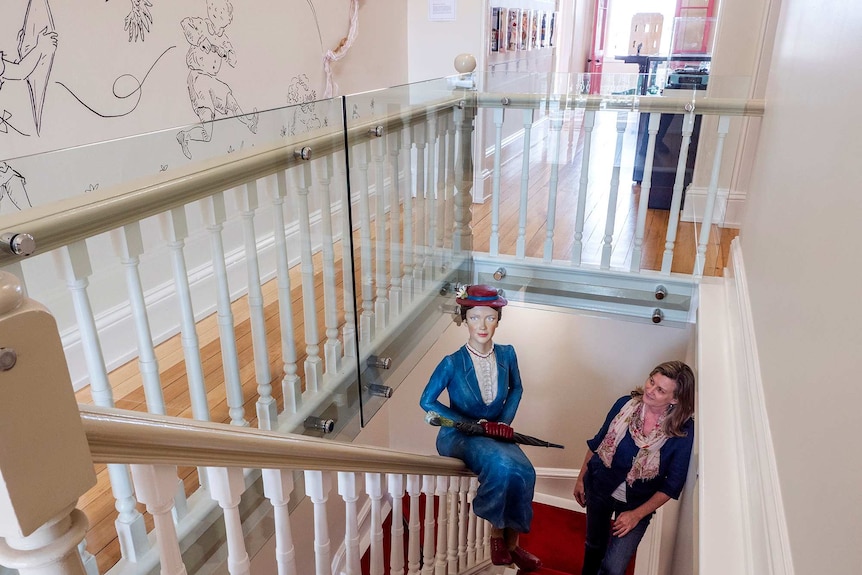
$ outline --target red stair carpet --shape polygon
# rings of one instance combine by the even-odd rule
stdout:
[[[586,524],[585,514],[569,510],[534,502],[533,504],[534,516],[530,533],[520,535],[520,545],[539,557],[543,563],[543,567],[539,570],[531,572],[535,575],[580,575],[583,561],[585,530]],[[385,573],[389,573],[390,534],[392,517],[390,513],[386,518],[383,527],[383,556]],[[365,551],[361,560],[362,573],[369,573],[369,552]],[[424,495],[421,495],[420,524],[424,530]],[[626,575],[634,575],[634,557],[626,570]],[[409,500],[405,496],[404,515],[409,513]],[[406,558],[407,549],[403,550]],[[405,517],[405,532],[407,528]]]
[[[586,525],[585,515],[582,513],[534,502],[533,504],[534,516],[530,533],[520,535],[519,544],[540,558],[543,563],[543,569],[534,573],[539,574],[561,573],[575,575],[580,574],[583,563],[584,545]],[[626,570],[626,575],[634,575],[634,557]]]

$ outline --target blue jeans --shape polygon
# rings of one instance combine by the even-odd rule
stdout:
[[[623,575],[645,532],[653,514],[644,518],[628,533],[621,537],[611,535],[611,518],[634,507],[609,496],[604,497],[592,494],[588,488],[586,504],[586,534],[584,564],[581,575]]]

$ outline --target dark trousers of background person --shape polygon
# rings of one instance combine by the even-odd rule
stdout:
[[[611,519],[624,511],[632,509],[630,505],[615,499],[609,495],[604,497],[592,494],[590,489],[587,489],[586,500],[586,537],[584,563],[581,575],[623,575],[645,532],[653,514],[649,515],[643,519],[628,533],[621,538],[611,535]]]

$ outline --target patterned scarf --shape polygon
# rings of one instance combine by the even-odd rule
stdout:
[[[643,427],[643,418],[644,406],[641,398],[632,398],[622,408],[612,421],[606,435],[599,446],[596,452],[606,467],[610,468],[616,449],[628,430],[639,450],[633,460],[632,465],[626,477],[627,485],[632,486],[635,480],[648,480],[654,478],[658,475],[660,460],[660,449],[669,437],[662,431],[661,425],[665,417],[666,413],[660,417],[656,428],[645,434]]]

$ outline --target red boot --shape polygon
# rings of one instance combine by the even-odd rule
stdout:
[[[512,560],[522,572],[531,572],[537,570],[543,565],[539,558],[518,546],[509,552]],[[492,558],[493,556],[493,544],[492,546]]]
[[[512,563],[513,559],[502,537],[490,537],[490,544],[491,562],[495,565],[508,565]]]

